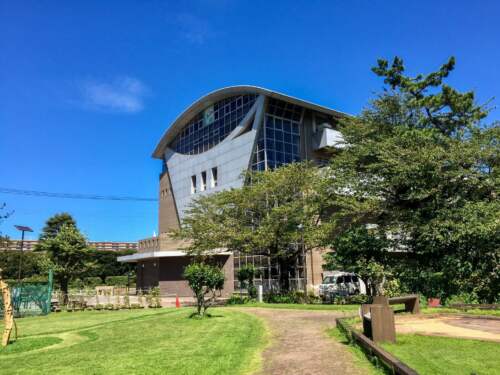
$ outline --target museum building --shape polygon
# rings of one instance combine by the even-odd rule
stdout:
[[[158,235],[139,241],[137,254],[118,257],[120,262],[135,262],[137,266],[137,288],[145,290],[158,285],[163,295],[192,296],[191,291],[182,276],[184,268],[191,261],[184,251],[185,243],[171,238],[168,232],[179,227],[193,198],[225,189],[241,187],[244,183],[242,173],[249,169],[262,171],[275,168],[288,163],[310,160],[322,165],[327,162],[336,148],[342,147],[342,137],[337,128],[338,120],[347,114],[300,99],[258,87],[250,86],[232,86],[212,92],[192,104],[169,126],[151,156],[162,161],[162,170],[159,177],[159,202]],[[236,273],[239,267],[250,263],[261,269],[261,276],[255,282],[266,290],[277,289],[281,269],[266,256],[233,253],[221,250],[216,257],[217,261],[223,268],[226,278],[223,295],[229,295],[237,288]],[[322,279],[323,250],[317,249],[308,253],[288,275],[291,285],[302,288],[306,274],[308,288],[318,287]]]

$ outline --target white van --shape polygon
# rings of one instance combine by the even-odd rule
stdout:
[[[319,295],[324,300],[330,300],[338,296],[344,297],[347,296],[361,294],[366,294],[366,284],[354,273],[339,271],[328,271],[324,273],[323,281],[319,288]]]

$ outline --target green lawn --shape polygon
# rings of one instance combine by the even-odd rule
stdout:
[[[226,307],[257,307],[262,308],[285,309],[310,310],[315,310],[338,311],[355,312],[359,310],[360,305],[345,305],[323,304],[292,304],[264,303],[250,302],[252,303],[241,304],[229,305]]]
[[[390,373],[383,368],[377,368],[371,363],[366,355],[360,347],[356,345],[351,345],[344,334],[337,328],[333,328],[328,331],[329,336],[333,338],[345,346],[352,355],[353,363],[358,367],[364,370],[364,373],[371,375],[386,375]]]
[[[228,309],[212,309],[212,318],[198,319],[188,319],[192,309],[164,309],[124,311],[100,311],[69,313],[54,313],[44,317],[25,318],[17,320],[20,336],[18,340],[4,349],[0,349],[1,374],[8,374],[203,374],[245,374],[259,367],[260,353],[266,342],[265,328],[261,321],[251,315]]]
[[[397,335],[397,343],[393,344],[381,344],[385,349],[393,354],[422,375],[437,375],[444,374],[469,375],[473,374],[478,375],[489,375],[500,374],[500,343],[466,339],[462,339],[417,335]]]

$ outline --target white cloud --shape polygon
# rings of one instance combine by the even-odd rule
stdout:
[[[80,86],[82,98],[84,106],[91,109],[114,112],[135,113],[142,111],[144,107],[144,97],[150,92],[146,85],[136,78],[126,76],[117,78],[110,82],[100,82],[93,80],[89,80],[82,82]]]
[[[210,25],[206,20],[189,13],[182,13],[176,15],[174,22],[181,36],[189,42],[193,44],[197,44],[199,45],[204,44],[207,40],[215,35],[214,31]]]

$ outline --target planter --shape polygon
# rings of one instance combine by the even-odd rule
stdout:
[[[440,298],[428,298],[428,307],[441,307]]]

